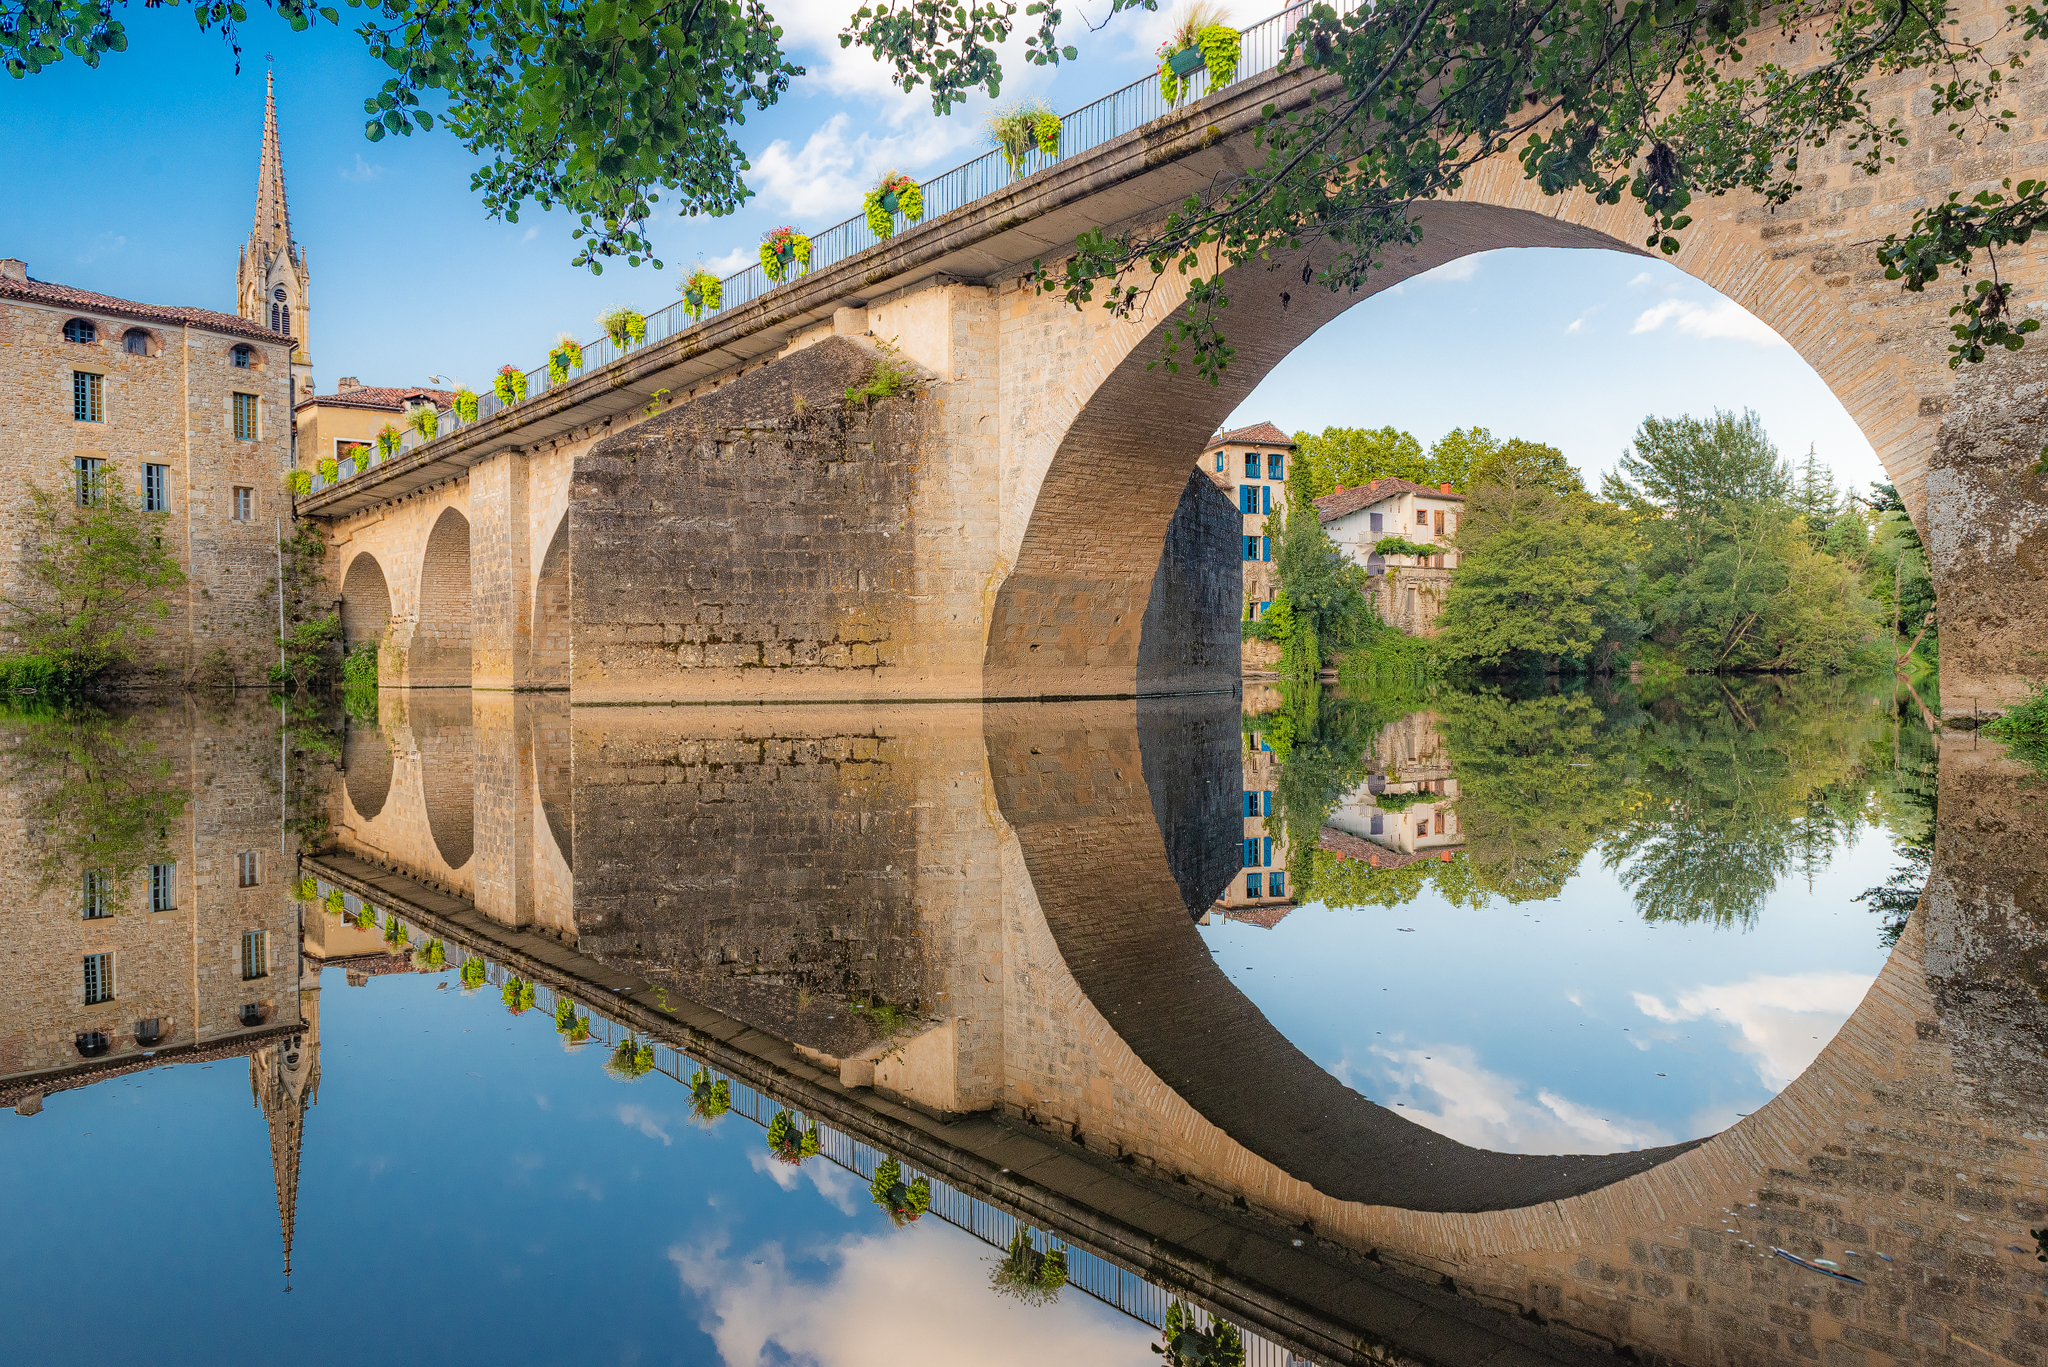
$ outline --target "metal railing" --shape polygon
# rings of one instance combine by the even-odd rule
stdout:
[[[1065,159],[1099,146],[1211,94],[1206,68],[1192,74],[1187,94],[1176,106],[1165,99],[1156,71],[1062,117],[1057,157],[1033,149],[1014,173],[998,148],[921,184],[926,222],[967,207]],[[679,335],[779,288],[757,263],[723,279],[720,306],[692,319],[681,299],[646,316],[645,340],[623,349],[607,335],[582,346],[582,364],[566,373],[563,384],[614,364],[628,353]],[[1308,12],[1308,3],[1298,3],[1240,32],[1240,58],[1233,85],[1277,68],[1288,34]],[[862,214],[814,234],[809,272],[842,261],[882,242]],[[547,363],[525,373],[525,398],[507,405],[489,386],[478,394],[478,422],[545,393],[553,384]],[[313,490],[324,490],[380,463],[373,460],[357,471],[349,461],[332,483],[313,472]],[[444,413],[442,430],[452,433],[463,424]],[[420,444],[414,432],[401,450]]]
[[[701,1066],[714,1080],[728,1083],[731,1110],[765,1130],[777,1112],[787,1108],[819,1128],[820,1156],[869,1184],[888,1154],[810,1117],[739,1080],[728,1077],[687,1052],[658,1041],[646,1041],[654,1046],[655,1070],[686,1088]],[[1068,1285],[1153,1328],[1162,1328],[1174,1293],[1117,1264],[1066,1243],[1048,1231],[1026,1226],[1035,1232],[1034,1245],[1044,1252],[1058,1247],[1066,1252]],[[904,1162],[904,1181],[922,1177],[930,1182],[932,1198],[928,1213],[1005,1253],[1021,1222],[1009,1213]],[[1247,1367],[1314,1367],[1311,1362],[1239,1325],[1246,1350]],[[591,1002],[571,997],[572,1005],[590,1018],[590,1043],[612,1048],[623,1038],[645,1039]],[[534,1010],[544,1018],[553,1018],[558,993],[537,984]],[[485,986],[500,988],[515,973],[485,956]],[[1198,1327],[1208,1328],[1214,1317],[1183,1300]],[[396,911],[382,910],[384,919],[398,919],[412,935],[419,931]],[[354,914],[363,904],[354,894],[344,891],[344,904]],[[324,900],[330,885],[316,878],[316,895]],[[460,969],[460,958],[452,954],[446,970]]]

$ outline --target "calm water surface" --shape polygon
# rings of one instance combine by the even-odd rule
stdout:
[[[1174,1201],[1314,1253],[1329,1210],[1233,1200],[1251,1164],[1370,1207],[1382,1172],[1460,1212],[1521,1204],[1512,1158],[1462,1187],[1424,1135],[1494,1155],[1618,1155],[1530,1201],[1596,1189],[1762,1109],[1820,1057],[1887,967],[1935,846],[1935,743],[1885,686],[1809,679],[1637,692],[1287,696],[1002,708],[573,710],[549,699],[386,694],[376,719],[291,715],[280,769],[279,716],[258,705],[152,707],[113,717],[15,716],[4,732],[6,821],[19,838],[0,1029],[0,1192],[11,1234],[0,1245],[13,1361],[185,1363],[290,1351],[296,1360],[686,1363],[1146,1363],[1177,1300],[1199,1326],[1232,1303],[1119,1238]],[[1250,1361],[1349,1360],[1240,1313]],[[1066,1257],[1066,1288],[1018,1247]]]

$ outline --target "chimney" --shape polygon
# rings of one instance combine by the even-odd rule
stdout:
[[[25,261],[15,258],[0,258],[0,278],[4,278],[26,282],[28,278]]]
[[[1445,494],[1453,493],[1452,486],[1449,482],[1445,482],[1440,485],[1441,492]]]
[[[362,387],[356,377],[338,377],[335,393],[344,394]]]

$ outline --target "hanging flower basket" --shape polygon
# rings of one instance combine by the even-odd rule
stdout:
[[[759,252],[760,261],[764,272],[772,282],[780,283],[789,277],[792,266],[799,275],[808,274],[812,258],[812,241],[808,236],[798,232],[791,226],[783,226],[763,235]]]
[[[424,442],[434,440],[438,430],[438,412],[429,405],[424,405],[413,410],[407,417],[408,426],[419,434]]]
[[[525,373],[514,366],[509,364],[501,368],[494,380],[494,392],[502,404],[508,405],[523,401],[527,393],[527,381]]]
[[[583,362],[583,352],[579,343],[568,333],[559,334],[554,347],[548,352],[548,371],[551,385],[563,384],[572,372],[581,369]]]
[[[706,1068],[700,1067],[690,1082],[692,1112],[702,1120],[713,1121],[731,1110],[730,1082],[723,1079],[714,1080]]]
[[[402,434],[396,426],[386,422],[376,435],[376,448],[380,457],[387,459],[398,452],[401,442]]]
[[[815,1123],[805,1127],[791,1111],[781,1110],[771,1119],[767,1133],[768,1147],[778,1160],[793,1166],[801,1165],[804,1160],[817,1154],[821,1147],[819,1131]]]
[[[312,490],[311,472],[303,470],[292,470],[285,475],[285,487],[292,495],[301,497],[309,495]]]
[[[558,1033],[564,1037],[565,1044],[574,1045],[587,1041],[590,1036],[590,1022],[587,1014],[579,1014],[573,1000],[565,996],[557,996],[555,1008],[555,1027]]]
[[[510,1012],[516,1016],[535,1006],[535,988],[531,982],[515,977],[508,977],[501,986],[501,998]]]
[[[1187,7],[1168,39],[1158,48],[1160,91],[1167,103],[1176,108],[1189,96],[1195,71],[1208,70],[1208,90],[1213,92],[1235,81],[1241,53],[1241,35],[1224,21],[1224,12],[1214,5],[1198,2]]]
[[[900,213],[908,224],[921,221],[925,209],[921,189],[915,181],[900,172],[891,171],[864,197],[864,213],[868,224],[879,240],[885,241],[893,237],[895,229],[894,217]]]
[[[629,1036],[620,1040],[605,1065],[606,1071],[621,1081],[636,1081],[655,1069],[655,1057],[652,1044],[639,1042]]]
[[[479,409],[478,395],[464,387],[459,387],[452,392],[451,407],[461,423],[472,423],[477,420]]]
[[[482,986],[486,980],[487,968],[486,961],[478,956],[464,959],[460,969],[460,978],[463,990],[467,991],[474,990]]]
[[[699,268],[683,281],[682,297],[685,310],[694,321],[710,313],[716,312],[722,305],[722,281],[707,270]]]
[[[622,304],[600,316],[597,321],[615,346],[623,351],[644,342],[646,334],[646,316]]]
[[[338,462],[332,456],[322,458],[318,463],[317,469],[323,482],[330,484],[335,483],[339,476]]]
[[[1014,177],[1025,174],[1026,162],[1034,148],[1051,160],[1059,155],[1061,120],[1044,101],[1028,101],[991,113],[986,120],[990,139],[1003,154],[1006,164]]]
[[[908,1183],[904,1182],[900,1163],[892,1158],[885,1158],[877,1167],[870,1188],[872,1201],[886,1212],[894,1224],[900,1226],[914,1222],[930,1209],[931,1187],[928,1178],[920,1177]]]

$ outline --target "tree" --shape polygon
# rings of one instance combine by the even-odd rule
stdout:
[[[1289,497],[1296,502],[1308,502],[1334,492],[1337,487],[1357,487],[1381,478],[1396,477],[1423,482],[1430,471],[1419,441],[1412,435],[1389,426],[1374,430],[1327,427],[1319,434],[1296,433],[1296,449],[1288,480]]]
[[[1711,419],[1646,417],[1640,426],[1631,452],[1625,453],[1603,485],[1603,496],[1643,514],[1652,523],[1653,573],[1691,571],[1716,535],[1725,511],[1738,504],[1784,504],[1790,491],[1789,476],[1754,411],[1746,410],[1739,416],[1718,409]]]
[[[1430,448],[1427,477],[1421,481],[1434,485],[1448,483],[1457,491],[1464,492],[1476,468],[1497,453],[1501,445],[1487,429],[1475,425],[1468,429],[1451,429]]]
[[[75,497],[59,497],[31,482],[28,528],[17,595],[6,598],[16,666],[45,671],[74,684],[88,683],[132,660],[141,643],[155,632],[152,622],[170,617],[170,596],[186,579],[162,538],[168,515],[143,512],[124,495],[117,466],[108,462],[93,476],[82,476]]]
[[[1525,478],[1543,468],[1532,461],[1527,467],[1501,466],[1469,496],[1457,539],[1458,561],[1439,623],[1438,646],[1447,657],[1484,669],[1603,665],[1633,644],[1641,630],[1632,601],[1636,560],[1642,543],[1624,514],[1579,492],[1565,493]]]
[[[1830,468],[1819,462],[1812,446],[1801,465],[1793,501],[1805,519],[1809,538],[1816,549],[1824,548],[1834,522],[1841,512],[1840,496]]]
[[[1583,479],[1558,448],[1515,438],[1500,444],[1475,462],[1468,480],[1475,487],[1490,483],[1513,488],[1543,488],[1565,496],[1586,493]]]
[[[1376,619],[1367,591],[1366,572],[1344,555],[1327,533],[1313,505],[1296,502],[1277,515],[1281,523],[1275,542],[1274,562],[1285,599],[1289,633],[1283,644],[1282,672],[1292,677],[1312,677],[1329,655],[1361,640]]]
[[[1718,520],[1711,545],[1677,583],[1659,610],[1658,620],[1686,668],[1698,670],[1839,670],[1876,634],[1877,608],[1861,591],[1847,566],[1812,547],[1800,522],[1768,503],[1741,504]]]

